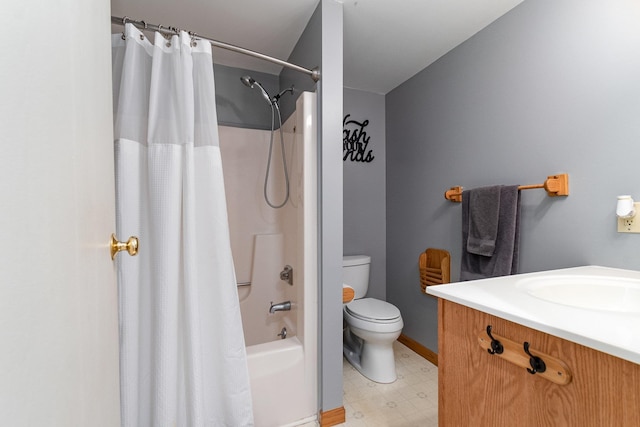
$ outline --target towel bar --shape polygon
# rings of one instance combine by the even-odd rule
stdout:
[[[548,196],[552,197],[559,196],[568,196],[569,194],[568,174],[561,174],[557,175],[548,176],[544,183],[540,184],[521,185],[517,188],[521,190],[535,189],[542,188],[547,192]],[[455,186],[446,191],[444,194],[445,199],[455,202],[462,202],[462,196],[463,188],[460,186]]]

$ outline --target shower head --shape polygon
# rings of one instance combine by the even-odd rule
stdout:
[[[253,88],[254,83],[256,82],[253,78],[247,75],[243,76],[240,79],[244,85],[250,88]]]
[[[271,99],[269,95],[261,84],[253,79],[253,78],[247,75],[245,75],[240,78],[240,79],[244,85],[250,88],[258,87],[264,99],[271,105],[273,101]]]

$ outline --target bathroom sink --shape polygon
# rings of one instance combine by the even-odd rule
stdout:
[[[579,308],[592,310],[631,313],[640,313],[640,280],[620,277],[568,275],[558,275],[523,279],[518,281],[516,286],[532,296],[553,303]]]

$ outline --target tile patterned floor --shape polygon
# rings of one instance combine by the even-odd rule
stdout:
[[[381,384],[373,382],[364,377],[343,358],[343,382],[344,396],[343,400],[346,414],[346,422],[336,427],[437,427],[438,423],[437,414],[438,409],[437,400],[437,367],[402,344],[396,341],[394,345],[395,360],[398,378],[393,384]],[[318,423],[314,421],[298,427],[318,427]]]
[[[346,422],[339,425],[346,427],[437,427],[438,423],[437,418],[437,367],[402,344],[396,341],[394,345],[394,349],[398,378],[393,384],[381,384],[370,381],[343,359],[343,371],[344,405],[346,413]]]

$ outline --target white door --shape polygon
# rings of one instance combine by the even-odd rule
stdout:
[[[110,6],[108,0],[68,0],[61,1],[15,0],[0,2],[0,14],[3,18],[2,49],[0,56],[0,262],[0,426],[119,426],[117,293],[114,264],[110,258],[107,243],[111,232],[115,232],[112,133],[110,37]]]

